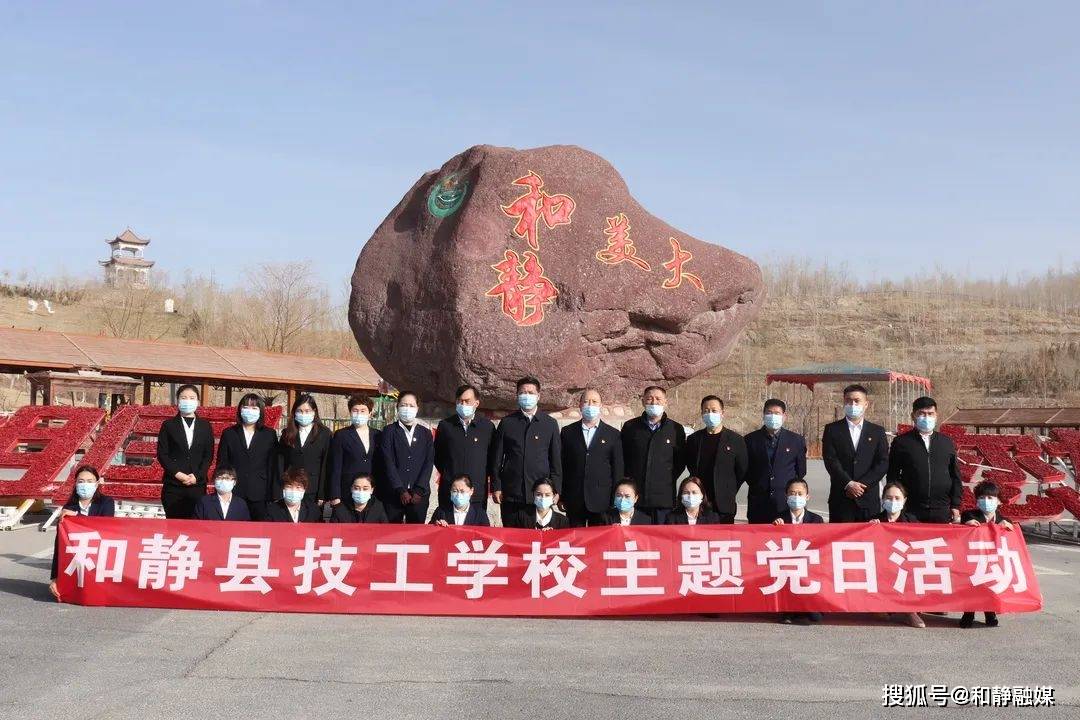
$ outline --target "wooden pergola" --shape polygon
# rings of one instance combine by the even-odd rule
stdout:
[[[1024,435],[1028,429],[1074,428],[1080,430],[1080,408],[1075,407],[1059,408],[987,408],[960,408],[946,419],[944,423],[973,428],[977,434],[985,430],[1017,430]]]

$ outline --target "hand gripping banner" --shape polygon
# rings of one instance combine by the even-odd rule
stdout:
[[[292,612],[421,615],[526,616],[590,616],[762,612],[1039,611],[1043,604],[1022,532],[991,526],[909,524],[729,525],[618,527],[542,531],[500,528],[188,521],[68,516],[59,527],[59,591],[63,601],[86,605]]]

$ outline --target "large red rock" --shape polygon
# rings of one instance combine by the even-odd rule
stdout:
[[[764,295],[760,269],[750,258],[689,236],[650,214],[633,198],[619,173],[603,157],[574,146],[552,146],[528,150],[476,145],[420,178],[362,248],[352,280],[350,322],[363,354],[386,380],[398,387],[417,389],[425,400],[449,401],[456,386],[467,381],[479,387],[486,406],[507,407],[514,405],[516,378],[532,374],[542,380],[541,404],[549,409],[573,407],[575,393],[588,386],[599,388],[607,403],[635,398],[646,384],[676,385],[723,362],[741,332],[759,311]]]

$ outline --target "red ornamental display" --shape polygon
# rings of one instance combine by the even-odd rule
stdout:
[[[26,469],[19,480],[0,482],[0,496],[26,498],[51,497],[60,485],[57,479],[74,454],[88,442],[91,434],[105,417],[105,412],[97,408],[81,408],[58,406],[27,406],[19,409],[0,429],[0,468]]]
[[[1042,600],[1022,534],[991,525],[977,527],[921,524],[864,524],[777,526],[611,527],[553,531],[459,527],[156,521],[73,516],[62,519],[59,530],[59,594],[75,604],[257,611],[432,615],[526,616],[592,616],[793,611],[853,612],[966,611],[1027,612],[1041,610]]]

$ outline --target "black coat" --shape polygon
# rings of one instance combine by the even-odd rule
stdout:
[[[914,514],[910,513],[906,510],[901,510],[897,520],[891,522],[888,518],[888,513],[882,510],[873,517],[884,523],[892,522],[915,523],[919,523],[918,519]]]
[[[503,418],[497,426],[492,447],[493,491],[502,491],[504,500],[522,503],[531,501],[535,480],[548,479],[557,495],[562,493],[561,452],[561,441],[558,423],[549,415],[538,410],[531,420],[519,410]]]
[[[890,449],[889,458],[888,481],[901,483],[908,493],[905,507],[919,518],[933,512],[941,513],[961,507],[962,482],[958,467],[956,446],[951,438],[938,432],[932,433],[929,453],[918,430],[911,430],[895,438]]]
[[[621,428],[625,474],[634,480],[638,487],[639,498],[638,503],[644,508],[669,508],[674,506],[677,481],[686,467],[685,454],[686,435],[682,425],[670,419],[665,413],[657,430],[653,432],[649,427],[645,413],[628,421]]]
[[[379,500],[374,497],[370,499],[362,511],[357,511],[351,497],[347,495],[347,499],[334,506],[330,519],[330,523],[360,523],[364,524],[387,523],[388,519],[383,506]]]
[[[611,507],[614,486],[624,478],[624,461],[621,436],[618,430],[603,421],[598,422],[588,449],[585,444],[581,420],[564,427],[561,431],[561,462],[563,474],[563,486],[560,498],[569,513],[582,514],[586,511],[593,513],[602,513]]]
[[[305,523],[322,523],[322,508],[314,503],[305,499],[300,505],[298,522]],[[272,522],[292,522],[292,518],[286,505],[283,499],[267,504],[267,513],[266,520]]]
[[[744,481],[748,486],[748,517],[751,522],[770,522],[787,511],[786,498],[786,487],[789,480],[805,478],[807,449],[804,436],[783,428],[778,431],[776,454],[770,463],[768,451],[768,432],[764,427],[747,434],[744,438],[747,454],[748,465]]]
[[[285,441],[284,434],[277,444],[278,459],[271,500],[282,499],[282,479],[285,472],[292,469],[302,468],[307,472],[309,483],[305,493],[305,501],[326,500],[329,459],[329,449],[332,436],[330,430],[320,423],[312,426],[305,445],[301,446],[299,435],[295,438],[296,445],[292,446]]]
[[[490,521],[485,508],[470,502],[470,506],[466,515],[464,525],[469,526],[490,526]],[[445,505],[440,504],[435,510],[429,523],[434,524],[443,519],[447,524],[454,525],[454,510],[453,506],[449,504]]]
[[[747,449],[743,437],[736,432],[726,427],[721,430],[712,478],[701,477],[702,469],[701,446],[707,430],[703,428],[690,435],[686,442],[686,453],[688,469],[691,475],[701,478],[705,485],[705,493],[713,507],[719,513],[734,515],[736,511],[736,494],[747,473],[748,463]]]
[[[246,443],[246,439],[242,425],[238,424],[225,429],[218,444],[216,468],[229,467],[235,471],[237,480],[234,495],[252,502],[263,502],[271,496],[275,467],[277,436],[274,430],[266,427],[256,427],[249,447]]]
[[[544,529],[536,523],[536,513],[535,509],[518,510],[513,527],[524,529]],[[552,510],[548,525],[543,527],[550,529],[565,529],[569,528],[569,521],[566,516]]]
[[[100,494],[92,500],[87,510],[87,516],[106,516],[111,517],[115,515],[115,502],[112,498]],[[59,531],[57,531],[54,541],[54,552],[51,566],[50,579],[55,580],[58,575],[59,553]],[[78,499],[70,501],[62,508],[78,512],[80,508]]]
[[[400,423],[396,422],[383,429],[380,438],[380,454],[384,481],[381,488],[382,496],[397,503],[401,492],[406,490],[412,493],[418,493],[425,498],[429,496],[434,454],[432,433],[429,428],[418,423],[414,425],[412,445],[410,445],[407,433]]]
[[[237,495],[234,489],[233,497],[229,504],[227,517],[223,516],[217,494],[205,495],[197,499],[194,511],[194,520],[210,520],[247,521],[251,520],[249,510],[245,499]]]
[[[889,450],[885,427],[863,420],[857,448],[852,445],[847,418],[842,418],[825,426],[822,437],[822,456],[825,467],[830,477],[830,491],[828,502],[832,507],[845,506],[852,517],[873,515],[880,511],[880,481],[885,477],[889,464]],[[866,485],[866,490],[860,498],[853,499],[846,496],[845,491],[848,483],[853,481]]]
[[[340,499],[344,502],[351,500],[351,485],[358,475],[366,474],[372,477],[373,485],[377,487],[380,481],[376,476],[379,460],[381,431],[368,427],[368,446],[366,450],[354,426],[349,426],[336,431],[331,439],[329,465],[327,472],[328,482],[327,500]]]
[[[491,448],[495,433],[495,425],[491,420],[474,414],[467,431],[456,413],[438,422],[434,440],[434,466],[439,473],[438,502],[440,506],[451,504],[450,486],[457,475],[469,475],[473,485],[472,502],[486,509],[488,495],[488,478],[493,474],[491,468],[492,455]]]
[[[652,525],[652,520],[647,514],[639,510],[635,507],[634,513],[631,519],[630,525]],[[608,525],[621,525],[621,520],[619,510],[611,509],[604,514],[605,523]]]
[[[802,524],[820,524],[824,523],[824,518],[820,515],[804,508]],[[793,520],[790,509],[785,509],[783,513],[778,514],[778,518],[783,519],[785,524],[793,524]]]
[[[961,513],[960,522],[965,523],[971,520],[975,520],[984,525],[988,522],[980,509],[975,508],[966,510]],[[1001,515],[1000,509],[995,510],[995,516],[992,522],[997,523],[1001,523],[1008,519]]]
[[[680,505],[667,515],[665,521],[664,525],[689,525],[686,509]],[[718,514],[711,509],[700,509],[696,525],[720,524],[720,518]]]
[[[192,444],[189,449],[181,416],[178,414],[163,421],[157,440],[157,460],[163,469],[162,498],[179,497],[189,497],[195,499],[206,494],[207,475],[214,453],[214,440],[211,425],[207,420],[196,416],[194,422]],[[177,472],[190,473],[196,476],[196,484],[188,486],[184,485],[174,477]]]

